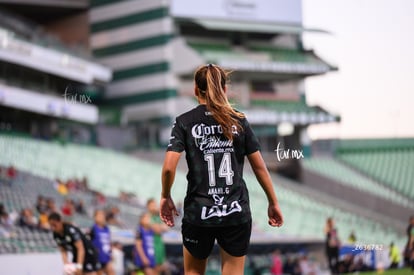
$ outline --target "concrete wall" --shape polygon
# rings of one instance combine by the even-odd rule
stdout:
[[[63,274],[63,263],[61,257],[59,253],[43,253],[41,254],[12,254],[0,255],[0,260],[1,274],[4,275],[59,275]]]

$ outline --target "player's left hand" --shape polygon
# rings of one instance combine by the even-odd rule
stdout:
[[[275,227],[279,227],[283,225],[283,217],[279,204],[275,204],[274,206],[273,204],[268,206],[268,212],[269,222],[268,220],[269,225]]]
[[[177,211],[174,203],[171,197],[167,198],[161,198],[160,205],[160,217],[163,222],[167,225],[171,227],[173,227],[175,223],[174,222],[174,216],[179,216],[178,211]]]

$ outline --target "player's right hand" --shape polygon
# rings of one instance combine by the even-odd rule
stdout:
[[[167,197],[169,198],[161,198],[160,205],[160,217],[163,222],[167,225],[171,227],[173,227],[175,223],[174,222],[174,217],[179,215],[174,203],[171,197]]]
[[[148,258],[147,257],[143,257],[142,259],[142,263],[144,267],[150,267],[150,262]]]

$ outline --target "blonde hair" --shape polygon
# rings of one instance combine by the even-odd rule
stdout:
[[[223,69],[216,65],[210,64],[199,67],[195,73],[194,77],[196,86],[201,97],[205,98],[207,110],[211,113],[213,117],[222,127],[224,136],[229,140],[233,140],[233,136],[234,130],[241,131],[243,130],[241,125],[239,119],[245,117],[243,114],[234,110],[228,101],[225,91],[225,87],[228,74]],[[237,129],[232,129],[234,125]]]

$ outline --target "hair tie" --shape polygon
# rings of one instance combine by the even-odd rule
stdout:
[[[214,66],[210,63],[205,66],[208,68],[212,67]]]

